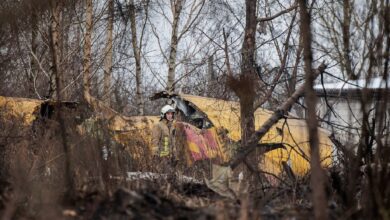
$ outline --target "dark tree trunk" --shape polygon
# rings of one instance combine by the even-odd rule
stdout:
[[[59,33],[59,26],[61,7],[62,7],[61,2],[53,1],[50,2],[51,6],[51,22],[50,27],[51,45],[51,50],[53,62],[53,74],[55,78],[55,85],[56,89],[57,101],[59,104],[63,100],[62,96],[63,84],[63,71],[61,67],[61,61],[59,41],[60,38]],[[73,197],[74,189],[74,184],[71,172],[70,147],[67,138],[66,126],[66,122],[63,111],[60,106],[57,111],[58,115],[57,115],[61,130],[61,134],[65,159],[65,183],[67,188],[66,199],[70,199]]]
[[[305,100],[307,108],[307,115],[306,119],[309,133],[310,153],[311,177],[312,199],[314,209],[315,219],[328,219],[327,208],[327,201],[325,193],[325,185],[324,172],[321,166],[320,159],[318,129],[318,123],[316,113],[316,106],[317,98],[313,86],[315,78],[312,67],[313,58],[312,57],[311,44],[312,40],[310,22],[311,24],[311,18],[306,6],[306,0],[300,0],[299,2],[301,19],[301,34],[303,42],[304,63],[304,67],[306,79],[305,86]]]
[[[256,16],[257,0],[246,0],[246,17],[245,32],[244,39],[241,51],[242,60],[241,67],[241,75],[239,79],[237,84],[234,89],[236,93],[240,100],[240,105],[241,113],[240,111],[241,121],[241,134],[242,146],[245,146],[248,142],[249,138],[252,136],[255,131],[254,109],[255,93],[254,82],[256,74],[255,61],[255,45],[256,47],[255,38],[257,21],[256,20]]]

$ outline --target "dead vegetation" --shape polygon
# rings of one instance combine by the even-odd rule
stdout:
[[[60,134],[60,127],[54,113],[51,117],[38,117],[31,126],[24,126],[20,118],[1,117],[1,183],[0,212],[4,219],[16,218],[43,219],[51,218],[60,219],[136,219],[140,218],[155,219],[257,219],[261,218],[278,219],[292,218],[305,219],[313,217],[313,206],[311,199],[310,174],[301,177],[294,175],[287,164],[281,176],[273,176],[280,184],[271,184],[266,176],[271,174],[249,168],[249,176],[244,179],[252,181],[242,185],[240,193],[236,199],[225,198],[210,190],[203,182],[203,177],[210,178],[210,162],[200,162],[189,168],[175,161],[155,159],[151,157],[147,148],[142,149],[143,144],[139,138],[129,139],[125,147],[114,140],[112,130],[108,129],[108,122],[100,119],[92,120],[94,115],[87,106],[79,105],[72,108],[64,108],[67,122],[66,135],[71,151],[70,155],[72,182],[72,195],[67,195],[70,186],[66,185],[64,170],[65,161]],[[379,194],[370,194],[373,185],[382,187],[384,193],[381,198],[386,199],[387,187],[383,182],[373,181],[374,175],[382,175],[387,171],[386,167],[365,166],[353,182],[357,186],[354,194],[348,186],[351,182],[348,174],[353,158],[345,153],[339,158],[340,163],[327,170],[326,183],[327,208],[331,219],[356,217],[364,213],[382,215],[379,211],[385,214],[386,208],[375,212],[366,210],[370,206],[362,206]],[[129,178],[129,171],[141,171],[137,178]],[[147,172],[151,173],[152,178],[139,178]],[[351,208],[352,200],[357,205]]]
[[[102,1],[101,6],[92,0],[82,1],[2,0],[0,4],[0,92],[2,96],[32,97],[40,99],[32,104],[40,108],[25,111],[24,107],[15,104],[16,114],[9,114],[8,109],[0,109],[0,215],[2,219],[283,219],[390,219],[390,170],[388,83],[390,36],[389,1],[300,1],[294,2],[245,0],[240,3],[235,1],[175,1],[171,4],[161,1]],[[114,117],[119,114],[140,115],[158,112],[159,103],[144,103],[144,99],[160,87],[182,89],[188,93],[220,97],[238,101],[240,120],[234,120],[234,126],[242,128],[234,141],[223,129],[230,155],[237,155],[236,160],[229,161],[232,168],[237,167],[232,174],[233,181],[224,184],[234,186],[237,193],[227,192],[229,199],[209,189],[204,178],[210,179],[212,161],[199,161],[189,167],[183,161],[153,158],[147,146],[147,129],[133,129],[133,124],[125,117]],[[317,160],[306,175],[298,175],[286,160],[281,162],[280,176],[258,168],[266,147],[287,148],[279,145],[257,144],[275,122],[286,118],[289,110],[294,110],[302,118],[307,118],[312,131],[309,136],[312,150],[304,153],[307,163]],[[343,127],[317,115],[313,81],[317,73],[321,73],[321,81],[341,79],[344,84],[349,84],[347,78],[369,81],[377,76],[387,83],[384,87],[371,90],[368,83],[355,91],[358,109],[362,116],[356,126],[337,114],[332,103],[328,103],[324,89],[327,114],[340,118],[348,124]],[[331,125],[333,147],[332,166],[321,168],[318,156],[317,120]],[[255,131],[256,109],[262,105],[277,111],[260,130]],[[307,97],[304,104],[298,100],[305,88],[299,86],[306,71]],[[171,42],[163,42],[164,28],[172,24]],[[327,71],[313,71],[313,67],[324,61],[330,62]],[[343,130],[357,132],[345,138],[356,140],[339,141]],[[172,12],[172,19],[162,24],[166,12]],[[233,114],[219,114],[226,120],[233,121]],[[166,84],[161,72],[168,69]],[[351,116],[353,106],[345,103]],[[157,51],[156,56],[149,56],[149,51]],[[277,128],[274,133],[284,133],[283,129]],[[104,74],[104,92],[100,80]],[[128,125],[124,131],[114,128]],[[135,72],[135,80],[128,76]],[[65,102],[73,100],[89,103]],[[238,145],[244,145],[237,154]],[[245,177],[239,178],[242,170]],[[297,137],[304,134],[294,132]]]

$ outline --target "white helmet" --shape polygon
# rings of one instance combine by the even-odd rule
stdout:
[[[175,109],[170,105],[166,105],[162,107],[160,113],[160,117],[163,118],[164,118],[165,114],[169,112],[171,112],[175,113]]]

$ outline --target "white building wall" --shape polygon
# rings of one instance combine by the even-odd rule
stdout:
[[[335,134],[336,138],[344,144],[349,144],[353,145],[358,143],[360,138],[360,133],[361,125],[363,114],[362,114],[360,101],[356,99],[350,99],[335,97],[337,98],[329,97],[327,99],[328,104],[327,106],[325,98],[320,98],[317,105],[317,109],[319,117],[323,119],[320,126],[329,130]],[[331,108],[333,112],[329,109]]]

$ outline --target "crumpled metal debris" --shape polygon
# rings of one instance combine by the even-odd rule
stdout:
[[[233,172],[230,166],[221,166],[213,164],[212,167],[212,179],[209,180],[205,178],[205,182],[208,188],[212,190],[220,195],[224,197],[230,198],[237,201],[240,190],[242,183],[243,177],[243,173],[241,172],[236,179],[233,175]]]

